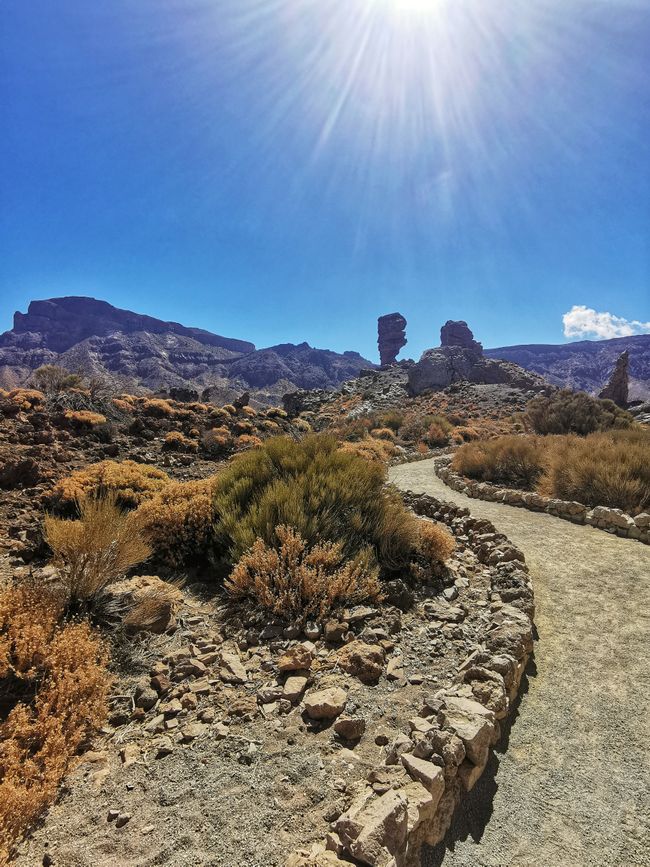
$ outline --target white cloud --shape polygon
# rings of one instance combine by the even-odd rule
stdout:
[[[578,337],[595,337],[599,339],[605,339],[628,336],[650,332],[650,322],[643,322],[636,320],[629,320],[607,312],[599,312],[584,305],[574,305],[571,310],[563,315],[564,335],[569,338]]]

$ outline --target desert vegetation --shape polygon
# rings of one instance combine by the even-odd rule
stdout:
[[[629,428],[633,423],[633,417],[610,400],[601,400],[579,391],[561,390],[549,396],[541,395],[533,399],[528,405],[524,418],[525,422],[533,432],[541,435],[556,434],[575,434],[584,436],[598,431]]]
[[[548,496],[577,501],[590,506],[600,505],[621,509],[633,515],[650,508],[650,437],[646,429],[638,428],[616,429],[589,434],[583,437],[575,435],[532,435],[501,437],[487,441],[467,443],[459,448],[453,458],[453,469],[467,477],[496,484],[533,490]]]
[[[8,860],[13,847],[55,797],[64,775],[68,771],[83,740],[101,725],[107,714],[107,698],[111,680],[107,672],[107,654],[105,646],[86,622],[61,622],[62,609],[58,600],[47,595],[40,586],[5,586],[0,593],[0,862]]]

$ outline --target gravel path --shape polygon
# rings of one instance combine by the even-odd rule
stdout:
[[[481,780],[463,804],[444,844],[424,854],[423,867],[617,867],[650,864],[650,547],[543,514],[468,498],[448,488],[435,474],[431,459],[392,468],[389,477],[397,486],[468,506],[474,515],[488,518],[524,552],[534,581],[538,640],[515,718]]]

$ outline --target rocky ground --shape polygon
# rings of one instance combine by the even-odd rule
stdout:
[[[412,727],[408,721],[437,689],[448,686],[461,661],[471,652],[489,614],[489,574],[469,549],[461,547],[441,574],[437,587],[423,588],[407,613],[385,604],[380,610],[354,609],[322,626],[288,629],[268,623],[262,631],[239,627],[219,606],[219,601],[205,586],[193,585],[185,590],[176,629],[129,651],[117,666],[110,721],[67,782],[64,792],[43,824],[22,847],[17,864],[38,864],[46,854],[54,865],[220,865],[282,865],[291,851],[321,839],[327,826],[347,808],[352,784],[383,763],[391,743]]]
[[[444,844],[426,853],[422,867],[500,867],[504,865],[570,867],[643,867],[650,864],[647,842],[650,835],[650,765],[646,748],[650,734],[650,683],[646,653],[650,638],[650,553],[644,545],[546,515],[498,504],[472,500],[446,487],[435,475],[431,460],[392,468],[391,479],[401,487],[430,494],[469,507],[475,516],[488,518],[524,552],[535,588],[536,620],[539,637],[516,720],[499,747],[493,761],[458,814]]]

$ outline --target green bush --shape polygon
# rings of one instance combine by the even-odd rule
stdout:
[[[214,530],[217,553],[232,565],[260,538],[268,545],[276,544],[276,526],[285,525],[296,530],[309,548],[325,541],[339,543],[343,557],[352,559],[365,548],[370,548],[378,564],[386,571],[398,570],[407,565],[418,544],[418,521],[404,506],[398,495],[385,490],[386,469],[382,464],[368,461],[354,454],[339,450],[335,438],[324,435],[310,435],[300,442],[284,437],[270,438],[258,448],[237,456],[229,467],[216,478],[214,498]]]
[[[602,400],[594,398],[584,392],[574,392],[570,390],[561,390],[550,396],[540,395],[528,403],[525,419],[534,432],[542,435],[555,434],[568,434],[573,433],[584,436],[597,431],[603,431],[614,428],[621,429],[630,427],[633,423],[633,417],[610,400]]]

